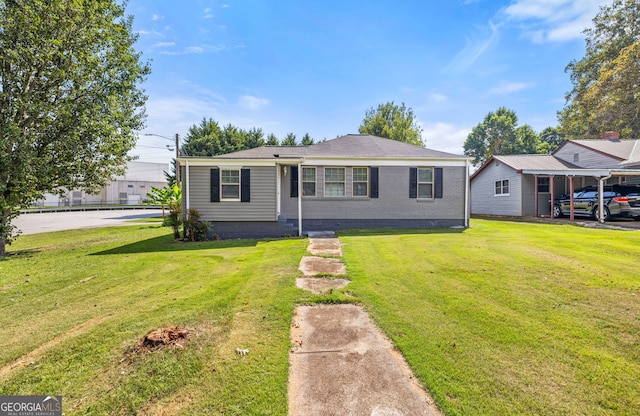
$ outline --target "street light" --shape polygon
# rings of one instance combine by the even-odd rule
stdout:
[[[179,185],[180,181],[180,173],[179,152],[179,134],[175,133],[175,141],[176,163],[176,181]],[[173,140],[171,138],[161,135],[153,133],[146,133],[143,135],[148,136],[155,136],[169,140]],[[171,150],[168,145],[167,146],[168,149]]]

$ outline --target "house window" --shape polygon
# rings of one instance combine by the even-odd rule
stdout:
[[[498,196],[502,195],[505,196],[509,195],[509,179],[504,179],[506,180],[499,180],[495,182],[495,195]]]
[[[579,153],[575,153],[573,156],[573,162],[579,162]]]
[[[328,197],[337,196],[345,196],[345,168],[324,168],[325,176],[324,195]]]
[[[368,168],[364,167],[355,167],[351,169],[353,174],[352,185],[352,196],[368,196],[368,188],[369,190],[368,181]]]
[[[316,167],[303,167],[302,170],[303,192],[303,196],[316,196]]]
[[[433,168],[417,168],[417,195],[419,199],[433,199],[433,191],[434,181]]]
[[[541,193],[546,193],[550,192],[550,178],[548,177],[538,177],[537,180],[538,192]]]
[[[240,170],[221,170],[221,200],[240,200]]]

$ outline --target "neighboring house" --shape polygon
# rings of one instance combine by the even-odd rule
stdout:
[[[590,185],[619,184],[640,184],[640,140],[630,140],[622,141],[615,138],[607,140],[568,140],[550,155],[511,155],[493,156],[471,176],[471,214],[510,216],[551,216],[551,201],[565,194],[572,194],[573,190]]]
[[[287,235],[303,235],[310,231],[335,230],[353,228],[420,228],[468,226],[468,158],[378,137],[363,135],[349,135],[308,146],[266,146],[213,157],[180,157],[182,169],[184,207],[199,210],[202,219],[213,224],[212,232],[223,238],[272,237]]]
[[[132,161],[128,162],[125,174],[114,179],[96,193],[92,194],[79,190],[66,191],[62,197],[55,194],[45,194],[45,198],[35,203],[34,206],[70,206],[116,204],[138,204],[145,200],[152,187],[162,188],[168,185],[164,173],[169,170],[169,165],[165,163],[156,163]]]

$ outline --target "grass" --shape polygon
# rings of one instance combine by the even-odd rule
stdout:
[[[298,264],[307,246],[306,240],[240,240],[199,243],[175,243],[169,230],[154,223],[23,236],[10,247],[10,255],[0,260],[0,324],[3,330],[0,352],[0,394],[62,394],[65,414],[170,414],[281,415],[287,412],[289,329],[295,304],[361,302],[404,355],[415,372],[447,415],[541,414],[633,414],[640,406],[640,281],[637,271],[640,233],[557,225],[474,220],[470,230],[344,232],[341,236],[350,285],[327,296],[315,296],[294,287]],[[184,347],[131,355],[131,347],[149,331],[169,324],[191,327],[195,334]],[[235,348],[249,348],[248,356],[236,355]]]
[[[65,414],[123,414],[175,412],[186,414],[286,414],[289,336],[289,328],[295,301],[305,301],[305,294],[294,287],[297,267],[306,245],[303,240],[256,241],[246,240],[186,244],[173,242],[168,229],[153,224],[22,236],[12,247],[12,254],[0,262],[0,325],[4,328],[0,352],[0,395],[19,394],[62,394]],[[146,354],[132,355],[127,353],[147,331],[168,325],[180,325],[193,328],[197,335],[182,349],[167,349]],[[241,357],[235,353],[235,348],[249,348],[250,354]]]
[[[514,414],[559,415],[588,414],[633,415],[640,408],[640,287],[638,268],[640,232],[584,229],[574,226],[474,220],[471,229],[463,231],[443,230],[406,234],[377,231],[344,233],[341,237],[351,283],[348,290],[363,302],[375,320],[404,354],[417,376],[433,394],[438,405],[449,415]]]

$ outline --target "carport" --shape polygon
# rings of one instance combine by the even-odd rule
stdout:
[[[592,177],[598,179],[599,213],[600,222],[604,224],[604,213],[603,194],[605,182],[612,177],[621,177],[636,176],[640,177],[640,170],[636,169],[584,169],[580,168],[576,169],[566,168],[568,169],[550,170],[529,170],[523,169],[520,173],[534,176],[535,180],[535,216],[539,217],[538,200],[538,177],[549,177],[550,192],[551,196],[550,201],[550,206],[551,212],[553,212],[554,200],[554,178],[557,176],[563,176],[569,178],[570,212],[570,220],[574,221],[574,177]]]

